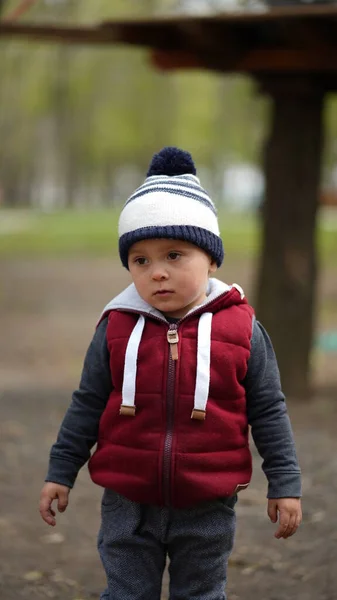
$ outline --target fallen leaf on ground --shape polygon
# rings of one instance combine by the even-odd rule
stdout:
[[[38,571],[29,571],[24,574],[24,579],[28,581],[36,581],[40,580],[43,576],[43,573]]]

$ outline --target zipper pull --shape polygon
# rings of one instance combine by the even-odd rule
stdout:
[[[169,345],[170,343],[171,358],[174,360],[178,360],[178,345],[179,337],[178,332],[176,328],[170,328],[167,333],[167,338]]]

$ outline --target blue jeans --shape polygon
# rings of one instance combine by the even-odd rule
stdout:
[[[234,541],[236,517],[234,509],[236,496],[205,503],[189,509],[179,509],[137,504],[110,490],[105,490],[102,501],[102,523],[98,539],[98,548],[107,578],[108,587],[100,596],[100,600],[160,600],[163,573],[167,556],[169,557],[170,593],[169,600],[226,600],[225,589],[227,565]]]

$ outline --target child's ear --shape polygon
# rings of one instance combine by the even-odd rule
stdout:
[[[213,260],[211,260],[209,269],[209,273],[215,273],[217,269],[217,265],[215,261]]]

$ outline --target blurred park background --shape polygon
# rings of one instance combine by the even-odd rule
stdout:
[[[147,49],[127,46],[94,46],[47,43],[0,36],[0,401],[1,405],[0,444],[3,460],[0,465],[0,600],[23,598],[67,600],[96,599],[105,582],[95,551],[95,533],[98,527],[100,491],[91,484],[84,468],[68,509],[55,533],[46,530],[37,513],[38,494],[45,474],[49,449],[74,388],[78,384],[82,363],[98,317],[104,305],[130,281],[127,271],[121,267],[117,252],[117,218],[124,200],[144,180],[151,155],[165,145],[175,145],[191,151],[201,182],[217,203],[226,256],[218,278],[241,284],[253,306],[257,297],[266,193],[264,151],[272,116],[271,99],[262,92],[254,79],[238,74],[225,75],[200,69],[163,72],[152,66]],[[337,96],[327,92],[324,105],[324,139],[314,240],[317,245],[317,275],[314,279],[315,297],[306,394],[289,393],[289,404],[304,475],[304,529],[285,544],[274,541],[265,513],[265,485],[256,452],[253,457],[257,467],[253,483],[238,505],[239,524],[237,545],[229,571],[229,600],[241,600],[255,595],[263,600],[307,599],[335,600],[336,576],[332,569],[336,558],[336,455],[335,427],[337,392]],[[157,0],[50,0],[31,2],[19,23],[89,25],[119,18],[148,19],[152,16],[215,13],[224,9],[263,10],[258,2],[236,3]],[[0,1],[2,20],[15,13],[20,1]],[[285,331],[291,350],[293,331]]]

